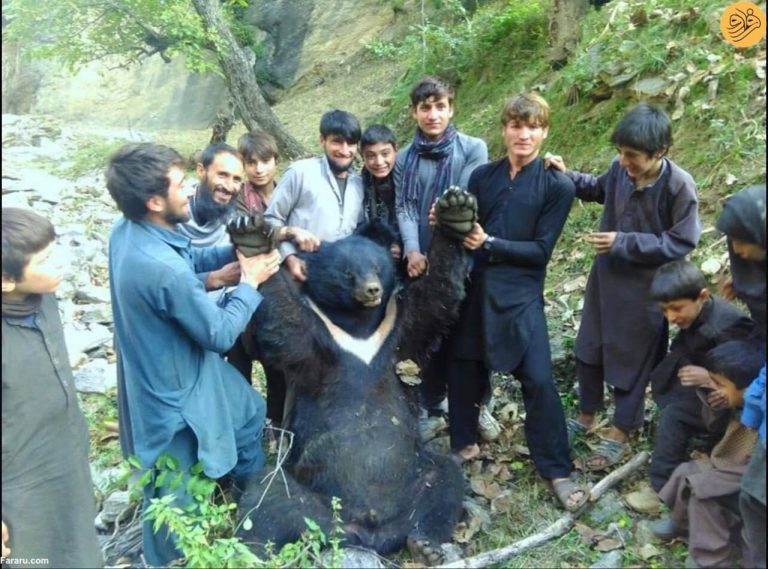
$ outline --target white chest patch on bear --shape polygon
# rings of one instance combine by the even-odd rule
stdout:
[[[322,321],[337,344],[341,349],[355,356],[368,366],[379,351],[383,344],[394,328],[397,310],[396,294],[392,294],[387,305],[384,318],[375,331],[368,338],[355,338],[331,321],[311,300],[307,298],[309,305]]]

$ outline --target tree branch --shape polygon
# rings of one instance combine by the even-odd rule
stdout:
[[[542,531],[527,537],[510,545],[471,557],[462,559],[439,566],[444,569],[479,569],[508,560],[529,549],[533,548],[554,538],[563,535],[569,531],[578,517],[593,503],[600,499],[609,489],[647,463],[650,457],[648,451],[643,451],[619,468],[606,476],[593,487],[590,492],[590,500],[576,512],[567,513]]]

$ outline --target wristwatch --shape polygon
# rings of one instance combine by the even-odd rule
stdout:
[[[486,240],[483,242],[482,247],[485,251],[490,251],[493,243],[495,241],[495,237],[491,236],[488,236]]]

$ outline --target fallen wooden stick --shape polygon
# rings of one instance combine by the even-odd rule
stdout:
[[[626,463],[606,476],[591,488],[589,501],[577,511],[567,513],[542,531],[507,546],[467,558],[461,559],[439,566],[443,569],[480,569],[512,558],[525,551],[566,533],[570,530],[578,516],[593,503],[598,500],[612,487],[649,461],[650,455],[646,450],[639,453]]]

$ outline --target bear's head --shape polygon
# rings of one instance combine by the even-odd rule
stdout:
[[[304,256],[307,267],[307,280],[304,284],[303,291],[331,321],[353,336],[361,337],[369,335],[383,319],[386,307],[396,284],[394,263],[388,249],[363,235],[353,235],[334,242],[324,242],[317,252]]]

